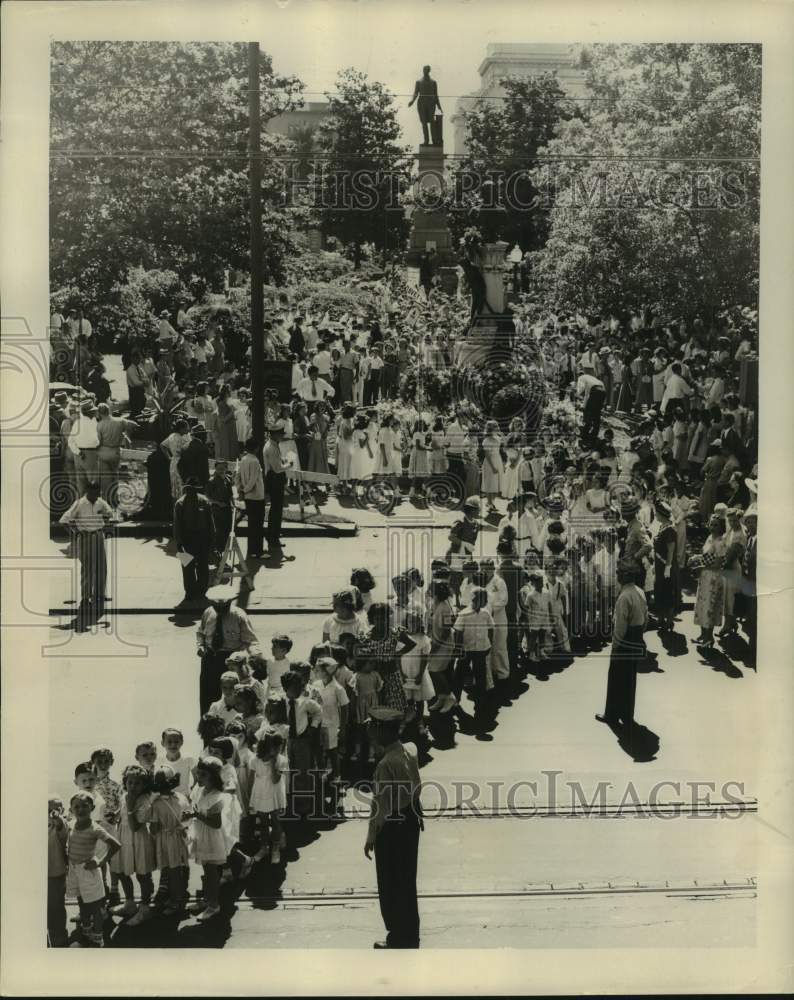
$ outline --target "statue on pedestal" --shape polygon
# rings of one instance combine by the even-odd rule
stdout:
[[[423,77],[416,81],[414,93],[408,106],[412,106],[416,102],[419,117],[423,132],[424,145],[441,145],[440,135],[434,136],[430,130],[435,122],[435,112],[443,113],[438,96],[437,82],[430,77],[431,66],[427,65],[423,67]]]

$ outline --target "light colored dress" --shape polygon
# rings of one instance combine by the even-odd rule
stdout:
[[[169,472],[172,498],[175,502],[182,494],[182,480],[178,470],[178,464],[182,453],[190,442],[191,438],[189,434],[179,434],[173,431],[161,444],[170,456]]]
[[[428,445],[428,435],[424,432],[417,432],[413,435],[411,451],[409,459],[408,475],[412,478],[425,478],[429,477],[431,471],[430,466],[430,453],[427,449]]]
[[[356,715],[356,720],[360,725],[365,723],[370,719],[369,709],[379,706],[379,693],[383,685],[383,679],[377,671],[372,670],[368,672],[360,671],[356,673],[353,684],[356,695],[355,705]]]
[[[283,439],[279,443],[279,448],[282,460],[286,464],[291,464],[292,468],[296,469],[300,469],[300,462],[296,444],[294,437],[294,428],[293,421],[287,417],[284,421]]]
[[[501,486],[501,493],[502,497],[509,500],[514,499],[518,492],[519,488],[519,477],[518,460],[519,454],[516,448],[511,447],[507,449],[508,464],[504,466],[504,471]]]
[[[501,485],[504,474],[504,468],[500,452],[501,439],[487,434],[483,439],[482,444],[485,455],[481,468],[481,489],[484,494],[499,494],[501,490]]]
[[[702,568],[699,574],[697,592],[694,611],[694,623],[702,627],[712,628],[721,625],[723,618],[724,590],[725,584],[722,567]],[[727,550],[727,543],[725,537],[716,538],[709,534],[702,551],[704,555],[711,553],[716,557],[724,556]]]
[[[354,431],[352,452],[349,475],[350,480],[363,481],[371,478],[374,465],[374,454],[368,450],[369,436],[366,430]]]
[[[188,802],[182,794],[176,792],[170,795],[157,797],[152,804],[152,820],[161,826],[154,836],[157,868],[161,869],[187,866],[189,859],[187,839],[187,830],[182,818],[189,810]]]
[[[352,478],[351,469],[355,443],[353,439],[353,422],[349,419],[339,419],[337,426],[336,473],[340,480],[346,481]]]
[[[276,766],[282,773],[278,782],[274,782],[272,764],[268,761],[264,761],[255,756],[249,763],[249,768],[255,777],[249,807],[251,812],[262,813],[266,814],[286,809],[286,792],[288,761],[286,755],[278,754],[276,758]]]
[[[203,788],[196,801],[196,809],[204,814],[220,802],[222,806],[222,824],[220,828],[214,828],[195,818],[192,825],[193,857],[199,863],[225,864],[229,851],[226,845],[226,838],[223,827],[226,807],[230,799],[228,794],[215,789]]]
[[[120,822],[119,837],[120,841],[119,862],[120,873],[127,875],[135,875],[149,874],[157,868],[155,844],[154,838],[148,829],[148,823],[152,818],[152,808],[154,797],[150,792],[136,799],[134,814],[137,821],[144,824],[140,829],[134,832],[130,826],[127,808],[126,797],[122,797],[120,809]]]
[[[445,448],[446,444],[446,436],[444,430],[440,431],[435,431],[431,433],[430,470],[432,475],[439,475],[448,471],[448,461]]]
[[[393,465],[393,435],[390,427],[381,427],[378,432],[375,450],[375,458],[374,473],[377,475],[390,475]]]

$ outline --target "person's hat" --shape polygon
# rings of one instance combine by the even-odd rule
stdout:
[[[718,516],[723,517],[727,514],[728,510],[727,504],[722,502],[715,504],[713,509],[712,514]]]
[[[404,714],[399,710],[385,706],[374,706],[369,709],[370,720],[377,722],[396,722],[402,720]]]
[[[187,489],[200,489],[201,485],[200,481],[195,477],[189,477],[183,481],[183,487]]]
[[[603,356],[611,353],[611,348],[608,346],[604,346],[598,352],[600,356]]]
[[[522,456],[526,458],[533,458],[533,450],[531,446],[522,448]]]
[[[481,503],[479,498],[475,496],[470,496],[465,501],[462,508],[465,509],[476,511],[479,517],[481,510]]]
[[[621,515],[625,518],[635,515],[639,510],[639,503],[635,496],[630,496],[621,501]]]
[[[741,508],[735,506],[729,508],[726,512],[726,517],[740,517],[744,514]]]
[[[235,599],[237,595],[233,586],[226,584],[219,584],[209,589],[206,594],[208,600],[215,604],[229,603]]]
[[[160,318],[168,318],[170,314],[168,310],[167,309],[163,309],[160,314]]]
[[[758,490],[758,484],[757,479],[746,477],[744,482],[748,489],[751,495],[757,496]]]
[[[81,405],[80,409],[82,414],[87,415],[91,415],[96,414],[97,410],[94,404],[91,400],[85,400]]]
[[[206,437],[207,431],[203,424],[198,423],[191,428],[191,435],[199,437]]]
[[[280,419],[268,427],[269,433],[283,433],[285,429],[285,420]]]
[[[547,498],[543,503],[547,510],[553,513],[561,513],[564,508],[564,502],[562,498],[553,494]]]
[[[68,396],[66,392],[62,391],[59,391],[54,394],[53,399],[55,402],[62,403],[66,402],[68,400]]]

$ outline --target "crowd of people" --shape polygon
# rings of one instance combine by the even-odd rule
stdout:
[[[676,629],[692,589],[698,648],[704,656],[746,634],[744,663],[756,667],[757,391],[757,316],[747,310],[728,310],[708,323],[662,321],[646,312],[618,317],[543,316],[526,300],[515,307],[516,338],[531,338],[552,397],[538,426],[520,414],[507,424],[480,418],[468,407],[399,398],[404,376],[417,364],[444,370],[455,364],[459,306],[433,291],[427,299],[375,317],[311,324],[284,310],[267,332],[273,353],[293,362],[291,402],[266,401],[267,443],[252,439],[245,351],[232,347],[221,326],[191,333],[189,316],[182,311],[175,329],[163,315],[156,344],[131,346],[126,362],[130,416],[113,415],[83,388],[76,402],[55,395],[51,409],[82,496],[61,518],[69,525],[91,517],[103,528],[114,499],[106,477],[119,474],[108,445],[147,419],[151,394],[171,391],[180,403],[175,421],[149,459],[149,488],[158,482],[183,560],[186,601],[208,600],[197,629],[201,755],[182,757],[182,733],[167,729],[159,742],[140,743],[117,785],[109,774],[113,754],[102,748],[77,767],[69,818],[62,802],[50,801],[51,943],[62,943],[64,878],[80,899],[84,942],[98,943],[106,901],[133,927],[161,913],[182,916],[186,900],[185,868],[191,860],[203,867],[203,891],[192,910],[204,921],[218,914],[218,886],[225,880],[247,878],[256,864],[280,864],[287,819],[337,811],[346,781],[365,777],[377,756],[366,726],[373,708],[391,709],[419,746],[451,740],[456,725],[484,735],[532,677],[543,681],[577,657],[612,644],[609,685],[600,721],[631,731],[637,667],[647,654],[642,634],[653,626],[663,639]],[[246,509],[249,558],[262,557],[266,511],[268,552],[279,551],[282,508],[295,469],[327,475],[311,489],[360,495],[374,481],[421,500],[438,477],[454,483],[460,514],[438,559],[395,576],[382,600],[372,598],[378,584],[369,569],[358,569],[330,599],[330,613],[311,645],[296,656],[292,637],[277,633],[266,648],[229,588],[208,588],[210,563],[220,563],[237,509]],[[132,875],[138,880],[141,902],[134,900]]]

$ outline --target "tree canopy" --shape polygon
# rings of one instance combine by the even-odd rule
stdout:
[[[581,54],[590,96],[583,116],[561,121],[540,155],[546,159],[535,174],[539,188],[553,187],[548,240],[533,256],[534,287],[544,304],[557,308],[579,308],[598,314],[644,305],[684,317],[737,303],[756,306],[758,293],[761,48],[757,45],[646,44],[594,46]]]
[[[51,57],[50,257],[52,290],[63,298],[78,296],[94,315],[113,302],[132,267],[173,271],[187,284],[193,275],[217,286],[226,268],[249,269],[247,46],[235,43],[87,42],[53,42]],[[286,207],[278,157],[290,149],[287,139],[263,131],[271,117],[300,105],[302,84],[294,77],[276,75],[269,56],[262,54],[260,68],[261,110],[264,159],[263,212],[268,279],[279,282],[291,240],[290,208]]]

